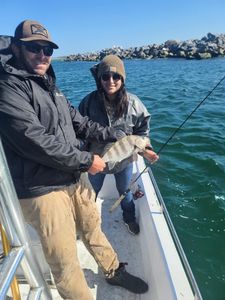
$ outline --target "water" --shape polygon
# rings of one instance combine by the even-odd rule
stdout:
[[[221,84],[187,122],[164,149],[161,153],[159,162],[153,166],[153,172],[171,217],[204,299],[209,300],[225,300],[225,154],[225,79]],[[177,128],[224,75],[225,69],[225,58],[194,61],[173,59],[163,60],[137,60],[125,62],[127,74],[126,86],[129,91],[138,95],[145,104],[152,116],[151,121],[151,140],[156,152]],[[92,62],[55,62],[54,66],[58,79],[58,84],[61,89],[73,103],[76,107],[85,95],[95,89],[95,83],[89,71]]]

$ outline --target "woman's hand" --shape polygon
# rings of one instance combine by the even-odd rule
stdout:
[[[147,159],[151,164],[155,163],[159,158],[159,157],[154,151],[150,150],[148,150],[146,149],[143,153],[143,157]]]

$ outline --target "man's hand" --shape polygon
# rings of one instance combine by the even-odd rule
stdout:
[[[103,171],[106,166],[106,165],[102,158],[98,155],[94,155],[94,157],[93,162],[91,166],[88,170],[88,173],[92,174],[90,175],[95,175],[95,174]]]
[[[146,150],[143,152],[143,156],[152,164],[156,162],[159,158],[159,157],[154,151],[150,150]]]

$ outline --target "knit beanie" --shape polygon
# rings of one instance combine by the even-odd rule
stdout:
[[[123,62],[118,56],[114,55],[106,55],[100,63],[99,62],[98,68],[97,75],[99,79],[102,75],[103,74],[107,72],[112,72],[117,73],[122,76],[124,83],[126,77],[125,70]]]

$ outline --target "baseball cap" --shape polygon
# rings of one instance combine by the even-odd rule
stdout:
[[[26,21],[22,21],[17,27],[15,31],[14,38],[18,40],[26,42],[33,41],[45,41],[49,43],[55,49],[59,48],[57,44],[54,43],[51,39],[50,35],[48,31],[43,25],[36,21],[30,20],[24,20]]]

